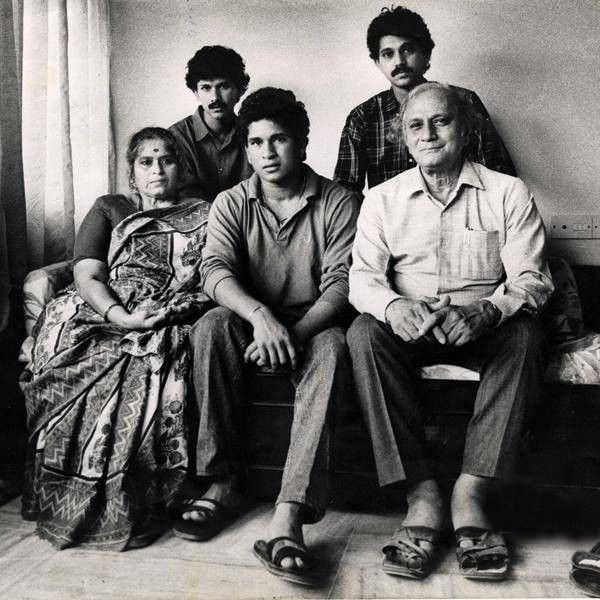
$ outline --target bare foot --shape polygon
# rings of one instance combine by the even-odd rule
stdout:
[[[274,514],[269,525],[268,532],[268,539],[272,539],[283,536],[291,538],[299,543],[304,544],[301,515],[302,505],[291,502],[282,502],[276,505]],[[307,566],[302,559],[298,558],[287,557],[281,560],[281,568],[288,569],[304,570]]]
[[[428,527],[440,532],[444,524],[444,505],[439,487],[435,480],[425,480],[414,485],[407,493],[408,510],[405,518],[401,525],[405,527]],[[419,545],[430,554],[433,550],[433,544],[424,540],[420,540]]]
[[[203,498],[215,500],[228,508],[235,509],[241,505],[243,499],[239,489],[238,478],[233,476],[225,480],[214,482],[207,491],[203,494]],[[200,522],[206,520],[206,516],[204,512],[193,510],[182,512],[182,519]],[[209,510],[214,510],[214,505],[207,501],[205,504]]]
[[[465,526],[489,529],[494,528],[484,509],[488,493],[492,483],[492,480],[485,478],[463,473],[459,477],[454,487],[451,500],[451,512],[453,525],[455,530]],[[472,545],[472,541],[466,540],[460,543],[463,548]]]

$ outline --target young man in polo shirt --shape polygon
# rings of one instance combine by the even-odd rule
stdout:
[[[281,490],[265,540],[256,541],[254,552],[270,572],[293,582],[308,585],[315,583],[314,562],[303,541],[302,525],[320,520],[327,504],[328,433],[326,419],[328,409],[350,376],[347,350],[342,327],[348,306],[348,272],[358,207],[354,193],[312,171],[304,162],[310,122],[303,106],[290,91],[266,87],[250,95],[243,103],[239,115],[240,130],[254,173],[249,179],[217,196],[211,209],[201,271],[205,292],[221,306],[201,317],[192,330],[195,390],[200,414],[197,453],[197,475],[212,477],[214,482],[207,492],[184,510],[174,529],[177,534],[193,539],[207,539],[224,527],[241,501],[238,477],[244,465],[241,432],[245,373],[255,367],[289,370],[296,390],[294,417]]]

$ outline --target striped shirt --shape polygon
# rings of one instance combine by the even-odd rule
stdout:
[[[370,190],[366,196],[359,216],[349,279],[351,303],[361,312],[369,313],[385,322],[385,310],[390,302],[400,297],[418,298],[424,296],[450,295],[452,304],[465,305],[486,298],[501,310],[501,323],[524,307],[538,311],[546,302],[554,288],[545,256],[545,232],[543,223],[532,197],[521,179],[496,172],[466,160],[454,191],[446,205],[431,197],[418,167],[409,170]]]
[[[392,120],[399,112],[399,103],[391,88],[374,96],[351,111],[342,130],[334,179],[344,186],[360,194],[363,192],[366,176],[369,189],[417,165],[404,145],[388,139]],[[464,93],[482,117],[482,127],[467,150],[467,158],[484,165],[491,169],[511,175],[516,175],[516,171],[508,152],[482,102],[473,91],[452,86]]]

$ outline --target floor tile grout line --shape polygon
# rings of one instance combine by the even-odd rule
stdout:
[[[351,542],[356,530],[356,522],[353,526],[339,561],[334,578],[329,588],[327,596],[327,600],[332,600],[331,594],[334,589],[340,573],[344,559],[348,551]]]

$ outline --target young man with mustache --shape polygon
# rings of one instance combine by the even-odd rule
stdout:
[[[429,69],[431,54],[434,44],[427,26],[420,15],[399,5],[393,9],[383,8],[381,12],[370,24],[367,33],[367,44],[370,55],[377,67],[390,82],[391,88],[372,97],[352,110],[347,119],[341,137],[334,179],[361,195],[365,185],[365,176],[369,189],[416,165],[406,147],[398,142],[390,132],[393,119],[398,114],[400,103],[411,89],[426,81],[423,74]],[[478,113],[482,121],[481,133],[468,150],[468,158],[494,170],[516,176],[514,165],[483,104],[476,94],[469,90],[459,88]]]
[[[217,45],[201,47],[190,60],[186,76],[186,85],[193,93],[199,105],[196,112],[172,125],[169,129],[175,136],[182,154],[182,163],[184,167],[184,176],[180,185],[180,196],[202,198],[211,202],[218,193],[235,185],[251,175],[252,169],[248,162],[243,144],[237,130],[234,108],[246,90],[250,79],[246,72],[242,57],[232,49]]]

